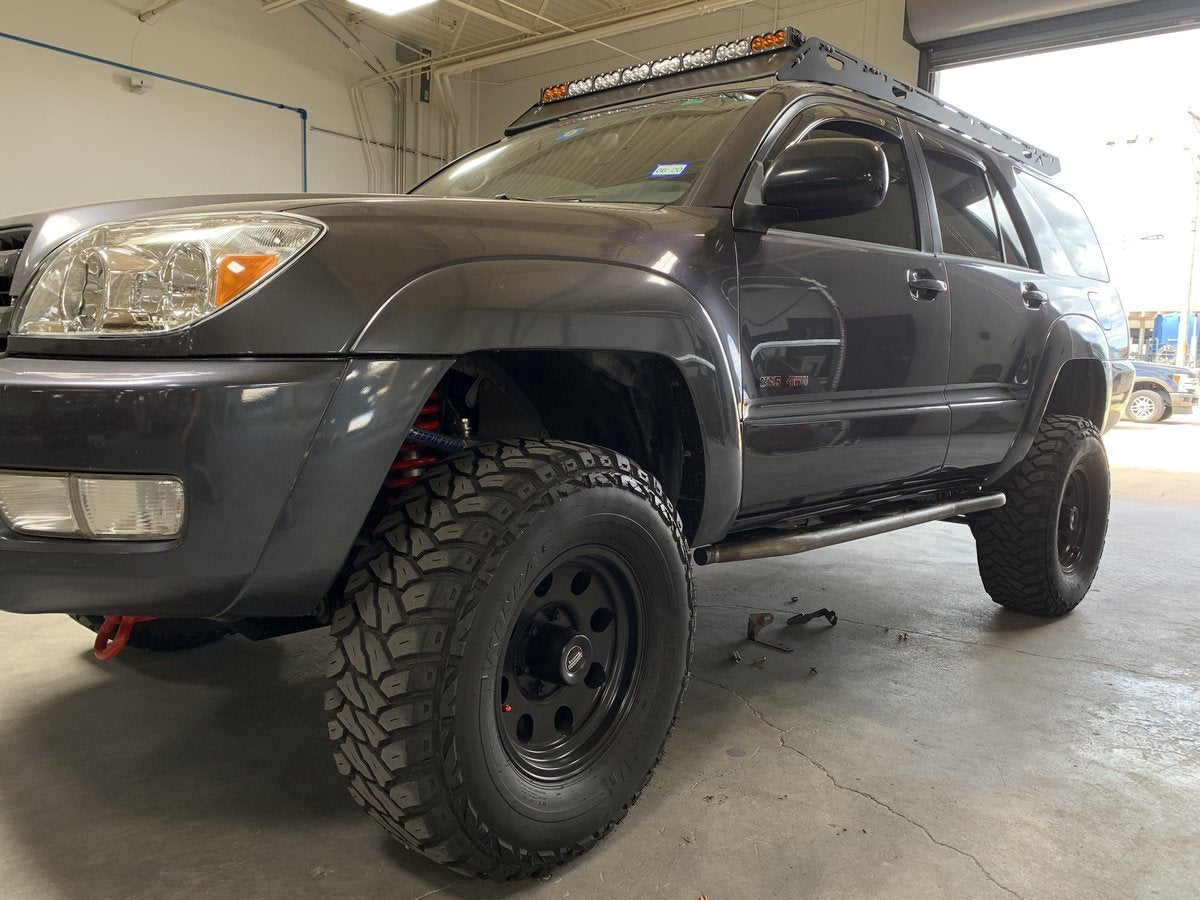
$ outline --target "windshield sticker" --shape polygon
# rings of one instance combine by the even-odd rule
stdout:
[[[556,136],[555,140],[558,141],[566,140],[575,136],[576,136],[584,131],[584,127],[577,127]]]
[[[647,177],[650,178],[676,178],[682,176],[688,168],[691,163],[672,163],[670,164],[661,164],[656,166]]]

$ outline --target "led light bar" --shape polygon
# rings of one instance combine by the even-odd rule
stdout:
[[[798,47],[803,41],[803,36],[793,28],[785,28],[763,34],[738,39],[662,58],[652,63],[644,63],[548,87],[542,91],[541,102],[545,104],[697,69],[721,64],[790,47]]]

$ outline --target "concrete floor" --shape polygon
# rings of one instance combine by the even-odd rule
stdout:
[[[1108,438],[1117,473],[1109,549],[1093,594],[1074,615],[1048,623],[1001,612],[980,589],[969,533],[960,526],[938,524],[789,560],[724,567],[701,572],[699,633],[692,680],[679,729],[651,786],[623,825],[591,854],[544,882],[502,887],[461,878],[400,849],[351,804],[329,758],[322,708],[325,635],[313,633],[255,646],[240,640],[171,657],[129,653],[114,664],[92,660],[85,631],[64,618],[0,616],[0,896],[6,898],[103,897],[603,898],[916,897],[1200,897],[1200,545],[1200,423],[1188,420],[1155,426],[1121,426]],[[814,624],[788,635],[795,653],[760,650],[741,641],[748,612],[812,610],[826,605],[843,617],[836,629]]]

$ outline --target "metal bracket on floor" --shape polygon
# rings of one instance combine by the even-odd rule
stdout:
[[[756,643],[784,652],[793,652],[793,648],[786,644],[762,638],[762,631],[774,623],[775,618],[772,613],[758,613],[749,615],[747,625],[747,638]],[[836,626],[838,619],[836,612],[825,608],[813,612],[791,616],[786,621],[785,626],[805,624],[816,619],[822,618],[826,619],[831,627]],[[791,602],[798,602],[799,598],[795,597]]]
[[[824,608],[811,613],[796,615],[789,618],[785,624],[790,625],[804,624],[819,618],[824,618],[828,621],[830,626],[836,626],[838,619],[836,612]]]
[[[747,638],[759,644],[784,652],[792,652],[792,648],[788,645],[767,640],[761,637],[761,631],[774,623],[774,616],[769,612],[749,615],[747,627]]]

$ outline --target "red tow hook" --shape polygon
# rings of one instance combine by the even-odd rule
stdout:
[[[102,624],[98,631],[93,650],[95,657],[100,660],[109,660],[115,657],[126,647],[134,625],[155,619],[155,616],[132,616],[106,615]]]

